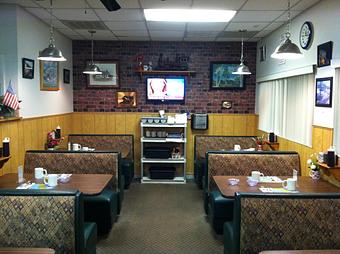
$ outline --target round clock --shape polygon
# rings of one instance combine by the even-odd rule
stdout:
[[[300,46],[304,49],[308,49],[311,44],[313,37],[313,27],[311,22],[307,21],[302,26],[300,32]]]

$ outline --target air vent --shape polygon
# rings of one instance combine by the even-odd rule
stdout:
[[[247,31],[243,33],[241,33],[238,31],[224,31],[220,33],[219,34],[217,38],[241,38],[242,35],[244,38],[248,38],[252,37],[260,31]]]
[[[99,21],[82,21],[64,20],[60,20],[63,24],[70,28],[74,30],[108,30],[108,29],[103,22]]]

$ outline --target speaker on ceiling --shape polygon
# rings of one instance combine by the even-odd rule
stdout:
[[[119,4],[118,4],[116,0],[100,0],[104,6],[105,6],[108,11],[115,11],[120,9],[121,8]]]

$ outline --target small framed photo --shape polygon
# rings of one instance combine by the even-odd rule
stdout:
[[[59,90],[59,69],[58,62],[48,61],[40,61],[40,90],[45,91],[55,91]]]
[[[266,47],[267,46],[263,45],[259,47],[259,54],[260,62],[264,62],[266,59]]]
[[[323,44],[317,46],[317,67],[329,66],[331,64],[332,54],[332,47],[333,43],[334,42],[330,41]]]
[[[22,58],[22,77],[26,79],[34,79],[34,60],[26,58]]]
[[[63,83],[66,84],[70,84],[70,70],[67,69],[63,69]]]
[[[243,75],[232,74],[232,72],[236,71],[239,66],[240,62],[211,62],[210,65],[210,89],[227,89],[232,90],[241,89],[245,89],[244,80],[244,79]]]
[[[332,95],[333,79],[332,77],[328,77],[326,78],[320,78],[316,79],[316,85],[315,102],[315,106],[320,107],[332,107]]]
[[[118,62],[112,61],[94,61],[94,64],[98,66],[102,74],[92,75],[88,75],[88,87],[95,88],[118,88],[119,86],[118,71]]]
[[[124,108],[137,107],[137,92],[135,91],[117,91],[116,94],[116,100],[117,108]]]

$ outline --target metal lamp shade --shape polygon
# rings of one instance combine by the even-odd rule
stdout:
[[[285,42],[277,47],[273,54],[271,56],[272,58],[281,59],[298,59],[303,57],[303,55],[300,50],[298,46],[296,44],[292,43],[290,39],[288,38],[286,38]]]
[[[232,72],[232,74],[245,75],[250,75],[251,73],[248,67],[245,65],[244,64],[242,61],[239,66],[235,72]]]
[[[85,74],[95,75],[98,74],[102,74],[102,73],[99,68],[99,67],[94,64],[95,63],[90,63],[83,72]]]
[[[50,45],[39,53],[38,60],[51,61],[66,61],[66,58],[63,56],[61,51],[55,47],[55,45],[51,43]]]

